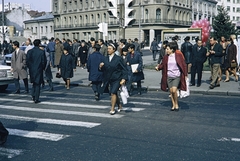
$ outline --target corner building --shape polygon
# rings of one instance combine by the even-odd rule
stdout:
[[[101,33],[98,30],[98,24],[102,22],[108,23],[108,35],[105,40],[110,40],[119,39],[120,24],[119,19],[110,17],[107,11],[109,7],[108,0],[52,0],[52,12],[54,16],[54,27],[55,37],[62,38],[76,39],[88,41],[92,37],[97,38],[95,39],[103,38]],[[125,29],[125,38],[127,39],[131,38],[132,39],[137,38],[141,41],[145,41],[147,46],[155,37],[159,42],[161,39],[161,32],[163,29],[180,28],[187,28],[191,26],[192,22],[192,0],[177,0],[179,1],[171,0],[133,0],[132,5],[133,3],[132,10],[133,8],[132,17],[136,21]],[[120,7],[118,7],[118,15],[120,12]]]

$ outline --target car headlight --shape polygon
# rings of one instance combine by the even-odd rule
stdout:
[[[0,70],[0,78],[3,78],[8,77],[8,73],[7,75],[8,71],[7,73],[8,70]]]

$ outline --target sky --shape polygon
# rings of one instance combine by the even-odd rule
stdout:
[[[4,0],[4,3],[12,2],[13,3],[24,3],[29,4],[31,5],[31,9],[33,10],[44,11],[49,12],[51,11],[50,6],[52,5],[50,5],[52,0]],[[3,2],[1,1],[0,1],[1,4]]]

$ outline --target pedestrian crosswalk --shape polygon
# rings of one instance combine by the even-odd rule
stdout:
[[[7,122],[8,120],[22,122],[33,122],[37,124],[41,124],[55,126],[86,128],[91,129],[96,127],[101,126],[105,119],[122,119],[127,114],[123,112],[112,115],[108,114],[110,107],[110,100],[108,99],[102,100],[98,103],[89,98],[83,98],[79,100],[71,97],[59,97],[59,99],[55,99],[57,97],[44,95],[40,98],[48,98],[48,100],[43,101],[39,104],[34,104],[31,100],[29,95],[16,95],[10,94],[0,98],[0,102],[2,102],[0,105],[0,118],[3,122]],[[71,137],[73,134],[69,133],[65,131],[63,133],[59,132],[47,131],[50,129],[36,129],[32,130],[17,128],[19,127],[14,128],[6,126],[9,132],[9,135],[13,137],[22,137],[28,139],[36,139],[55,142]],[[145,110],[144,106],[148,106],[153,105],[149,102],[142,102],[134,101],[130,103],[135,105],[135,107],[130,107],[124,106],[123,111],[127,111],[140,112]],[[0,148],[0,156],[2,155],[11,158],[24,153],[24,149],[8,149]]]

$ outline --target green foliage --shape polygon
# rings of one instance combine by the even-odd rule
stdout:
[[[235,26],[230,19],[230,17],[226,8],[223,7],[225,6],[220,6],[217,8],[218,12],[218,16],[217,14],[214,18],[213,25],[212,24],[214,31],[213,36],[220,40],[221,36],[226,36],[224,37],[229,38],[231,34],[235,34],[235,35],[239,34],[239,33],[238,29],[235,29]]]

